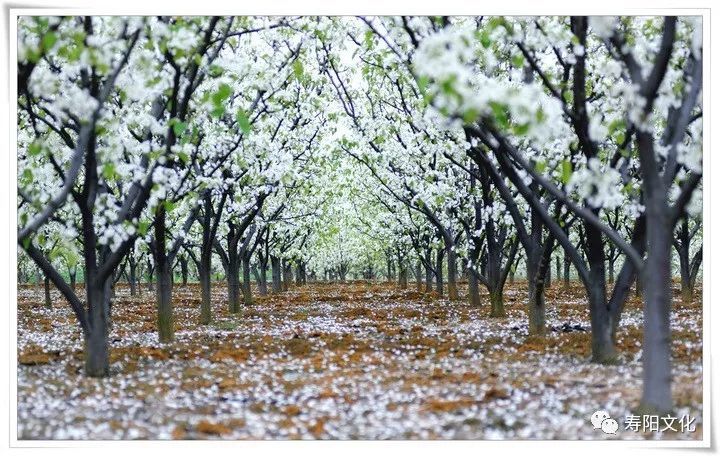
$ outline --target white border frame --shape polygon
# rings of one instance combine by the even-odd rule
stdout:
[[[712,420],[710,310],[714,288],[712,283],[716,250],[711,228],[716,226],[711,195],[717,194],[712,179],[703,179],[703,234],[703,439],[698,441],[645,441],[603,440],[579,441],[566,440],[550,441],[404,441],[381,442],[367,441],[305,443],[270,441],[90,441],[17,440],[17,298],[16,267],[17,261],[15,189],[17,184],[16,168],[17,108],[17,17],[23,15],[152,15],[157,14],[188,15],[392,15],[399,14],[422,15],[432,14],[457,15],[564,15],[572,14],[655,15],[697,15],[703,17],[703,81],[703,160],[704,176],[720,173],[715,167],[711,151],[712,104],[711,99],[711,66],[716,64],[712,50],[711,0],[702,0],[699,8],[678,8],[666,5],[673,2],[641,1],[648,6],[628,6],[628,1],[604,0],[602,7],[578,7],[575,2],[546,1],[540,6],[531,0],[504,0],[500,6],[450,0],[444,0],[437,6],[410,0],[392,1],[369,5],[326,4],[321,0],[306,0],[296,2],[276,0],[239,6],[219,5],[213,0],[205,0],[192,6],[166,0],[152,2],[137,0],[124,0],[122,4],[98,6],[91,1],[72,7],[46,7],[47,2],[28,8],[15,8],[4,4],[9,27],[7,48],[8,56],[8,109],[0,109],[0,124],[3,132],[9,124],[7,163],[0,168],[0,173],[11,175],[2,182],[15,185],[2,195],[6,213],[12,214],[13,224],[2,225],[9,252],[1,258],[12,258],[12,263],[3,262],[0,271],[0,290],[14,290],[9,303],[10,312],[8,326],[11,341],[7,348],[9,369],[9,422],[0,421],[2,432],[9,428],[9,448],[30,448],[117,449],[124,452],[142,449],[157,451],[161,446],[195,453],[201,447],[210,446],[215,450],[276,451],[314,454],[335,454],[339,451],[365,455],[376,450],[430,453],[446,450],[457,452],[475,452],[479,449],[498,450],[530,444],[535,451],[569,452],[586,451],[591,447],[602,452],[643,448],[710,448],[715,425]]]

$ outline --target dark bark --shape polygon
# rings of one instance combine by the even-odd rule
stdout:
[[[74,291],[76,287],[77,270],[77,266],[73,266],[75,267],[69,268],[69,270],[70,288]]]
[[[640,409],[657,413],[671,412],[672,407],[671,380],[671,346],[670,337],[671,273],[670,269],[671,259],[672,230],[661,205],[663,201],[654,201],[652,196],[648,195],[647,215],[648,219],[647,232],[647,247],[648,253],[644,273],[643,352],[642,356],[643,368],[643,392]]]
[[[454,249],[453,244],[446,243],[446,247],[448,268],[447,280],[448,296],[448,300],[459,300],[459,295],[457,287],[457,255]]]
[[[154,252],[157,287],[156,301],[157,305],[157,321],[159,340],[163,343],[171,342],[174,338],[172,297],[172,265],[171,261],[168,257],[166,247],[166,213],[164,204],[161,203],[158,207],[156,215],[154,243],[153,254]]]
[[[179,260],[178,261],[180,266],[181,278],[181,285],[186,288],[188,281],[188,260],[186,257],[182,256],[177,259]]]
[[[85,370],[87,376],[94,377],[106,377],[109,373],[108,321],[110,281],[110,277],[103,283],[97,283],[93,277],[87,287],[87,293],[88,299],[91,304],[89,314],[90,333],[85,340]]]
[[[589,282],[588,296],[590,308],[591,326],[591,333],[592,360],[601,363],[611,363],[616,361],[617,353],[612,335],[612,325],[606,293],[605,260],[605,254],[601,232],[589,223],[585,223],[585,252],[589,266]]]
[[[674,241],[674,246],[678,256],[680,268],[681,290],[682,302],[686,305],[690,304],[693,298],[695,281],[702,259],[702,248],[691,258],[690,256],[691,242],[694,236],[699,230],[700,225],[698,225],[691,231],[689,228],[689,220],[687,214],[680,220],[680,229],[678,230],[677,237]]]
[[[130,292],[131,296],[135,296],[137,292],[137,263],[131,259],[129,262],[129,280]]]
[[[209,248],[202,248],[200,256],[200,260],[198,266],[198,271],[201,293],[201,301],[200,324],[205,325],[210,324],[212,320],[211,297],[211,256],[212,254]]]
[[[48,276],[46,275],[44,279],[44,290],[45,304],[45,308],[50,309],[52,309],[52,302],[50,290],[50,280]]]
[[[228,295],[228,311],[232,314],[240,313],[240,297],[241,293],[240,286],[240,259],[236,249],[229,247],[228,260],[226,273],[227,277],[226,276]]]
[[[469,302],[470,306],[475,307],[481,307],[481,301],[479,291],[479,287],[478,280],[475,274],[471,272],[468,275],[468,286]]]
[[[292,273],[292,267],[288,260],[283,258],[282,263],[282,291],[288,291],[291,285],[293,280]],[[344,277],[342,279],[344,282]]]
[[[398,256],[398,284],[401,289],[407,289],[408,285],[408,271],[406,261]]]
[[[638,275],[636,269],[631,261],[626,258],[623,263],[617,277],[608,305],[610,310],[610,314],[612,327],[612,338],[614,341],[624,307],[630,292],[632,284]],[[631,245],[637,250],[640,255],[644,255],[646,244],[646,219],[644,214],[635,221],[631,237]]]
[[[258,292],[260,296],[265,296],[268,294],[267,281],[267,274],[266,265],[260,264],[254,268],[254,273],[258,287]]]
[[[561,263],[560,256],[556,255],[555,258],[555,273],[556,281],[559,281],[562,276],[561,267]]]
[[[250,252],[244,254],[242,259],[243,285],[243,303],[247,306],[253,303],[252,297],[251,286],[251,279]]]
[[[424,263],[425,271],[425,293],[431,293],[433,288],[433,279],[432,258],[432,250],[428,248],[425,251]]]
[[[280,259],[276,256],[271,255],[270,258],[271,265],[272,285],[272,293],[278,293],[282,291],[281,270],[281,264]]]
[[[422,264],[420,260],[418,260],[415,264],[416,291],[421,292],[422,292],[423,288],[422,277]]]
[[[443,264],[443,260],[445,249],[438,248],[436,255],[436,268],[435,272],[436,284],[436,290],[439,296],[442,297],[444,292]]]

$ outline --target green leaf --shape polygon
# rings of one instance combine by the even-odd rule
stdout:
[[[145,221],[139,221],[138,226],[138,232],[142,235],[140,236],[144,236],[147,234],[149,227],[149,222]]]
[[[57,35],[53,32],[48,32],[43,36],[42,41],[42,45],[43,47],[46,51],[52,49],[52,48],[57,41]]]
[[[478,117],[479,113],[476,109],[470,108],[463,113],[463,119],[465,123],[471,123],[475,121]]]
[[[165,209],[167,212],[171,212],[176,206],[176,205],[174,202],[167,200],[165,202],[164,200]]]
[[[489,104],[490,106],[496,121],[500,127],[504,128],[508,128],[510,124],[508,111],[505,105],[497,102],[491,101]]]
[[[251,130],[251,124],[247,115],[243,109],[239,109],[236,115],[236,119],[241,130],[244,134],[248,134]]]
[[[525,60],[523,55],[521,54],[517,54],[512,57],[512,58],[511,62],[514,67],[518,68],[522,68]]]
[[[223,116],[225,113],[225,107],[221,105],[214,107],[211,112],[211,116],[215,118],[219,118]]]
[[[103,177],[105,180],[109,180],[113,179],[116,175],[115,163],[109,162],[103,165],[102,173]]]
[[[520,125],[515,125],[513,128],[514,133],[519,136],[523,136],[527,134],[530,129],[530,125],[529,123],[525,123]]]
[[[177,137],[180,137],[186,129],[187,127],[187,123],[183,122],[182,122],[178,120],[178,121],[172,123],[172,127],[174,132]]]
[[[39,155],[42,151],[42,146],[39,142],[34,142],[29,145],[28,150],[28,155],[31,156],[35,156]]]
[[[491,39],[490,38],[489,33],[487,30],[483,30],[480,34],[480,41],[483,47],[485,48],[489,48],[492,43]]]
[[[564,185],[567,185],[571,177],[572,173],[572,165],[570,161],[566,159],[562,161],[562,166],[561,170],[562,172],[561,176],[561,180]]]
[[[31,169],[29,168],[25,168],[23,171],[22,175],[24,179],[26,179],[29,183],[33,181],[34,177]]]
[[[232,94],[232,89],[227,83],[221,83],[218,89],[212,96],[212,101],[216,106],[220,105],[228,99]]]
[[[423,75],[419,77],[418,76],[417,83],[420,93],[424,95],[426,92],[427,87],[429,83],[429,77],[425,75]]]
[[[211,65],[208,69],[208,74],[209,74],[211,78],[216,78],[222,75],[224,71],[223,68],[217,65]]]
[[[185,164],[188,164],[189,160],[189,158],[188,154],[182,151],[179,151],[177,154],[178,158]]]
[[[303,76],[304,72],[303,64],[299,58],[294,61],[293,66],[293,71],[296,79],[300,80]]]
[[[374,39],[373,41],[374,34],[372,30],[368,30],[365,32],[364,39],[365,45],[369,51],[370,50],[372,49],[374,45]]]

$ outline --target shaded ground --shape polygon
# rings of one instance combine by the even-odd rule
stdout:
[[[219,283],[213,288],[214,323],[208,327],[199,326],[199,289],[194,285],[175,288],[176,342],[160,345],[155,334],[154,293],[143,290],[142,296],[130,297],[128,289],[120,285],[113,310],[111,377],[99,380],[83,377],[80,332],[68,305],[53,291],[54,309],[43,308],[43,287],[20,287],[18,293],[18,439],[299,439],[562,439],[645,438],[702,439],[702,310],[699,302],[683,307],[677,294],[672,318],[676,416],[689,415],[695,418],[695,433],[645,434],[624,430],[625,418],[640,398],[641,302],[635,297],[627,304],[618,339],[623,361],[618,367],[589,364],[589,317],[582,290],[576,285],[566,291],[557,283],[547,292],[549,336],[527,338],[524,283],[510,284],[506,290],[507,319],[490,319],[487,295],[480,309],[384,284],[312,284],[257,301],[238,315],[227,314],[225,288]],[[604,409],[621,424],[617,436],[607,436],[590,425],[589,416],[598,409]]]

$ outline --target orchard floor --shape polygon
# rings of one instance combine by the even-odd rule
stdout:
[[[646,434],[624,430],[625,418],[639,401],[642,375],[640,357],[642,309],[638,297],[628,302],[618,339],[622,362],[614,367],[589,364],[589,316],[582,288],[575,284],[568,291],[555,283],[547,293],[549,334],[545,338],[527,337],[524,283],[508,285],[505,295],[507,318],[490,318],[486,294],[481,308],[471,308],[465,301],[453,302],[386,284],[310,284],[258,300],[237,316],[227,313],[225,286],[215,283],[213,294],[214,323],[207,327],[198,325],[200,295],[197,285],[174,288],[176,342],[160,345],[155,332],[154,294],[144,289],[141,296],[132,296],[123,285],[117,290],[111,336],[111,377],[103,379],[85,378],[82,372],[82,340],[72,312],[58,292],[53,290],[53,310],[43,308],[43,286],[18,287],[18,353],[17,430],[19,439],[612,439],[702,439],[702,309],[700,301],[683,307],[676,291],[672,317],[675,415],[695,417],[695,432]],[[590,415],[598,409],[606,410],[621,425],[617,435],[607,435],[591,426]]]

